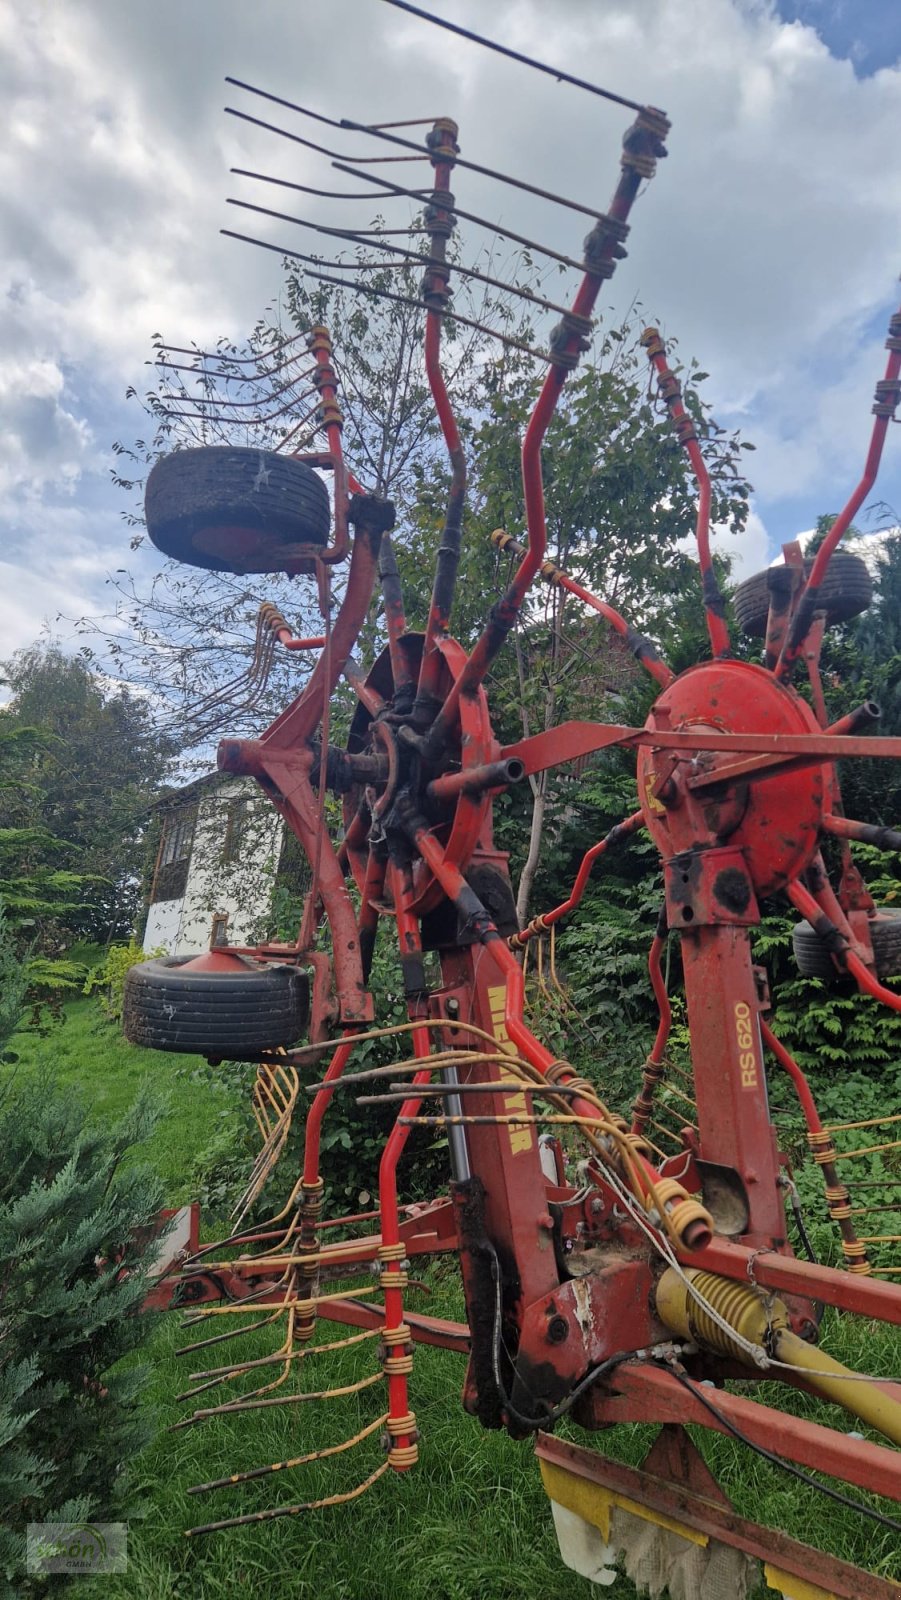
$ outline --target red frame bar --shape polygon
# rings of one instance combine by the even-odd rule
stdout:
[[[818,1584],[823,1591],[844,1600],[897,1600],[898,1586],[817,1549],[790,1538],[780,1530],[764,1527],[738,1515],[708,1470],[695,1446],[682,1427],[671,1422],[663,1427],[641,1467],[630,1467],[603,1454],[541,1432],[536,1439],[536,1456],[548,1463],[658,1512],[797,1578]]]
[[[770,1250],[753,1250],[720,1236],[715,1236],[702,1251],[680,1254],[685,1264],[713,1272],[741,1283],[753,1283],[761,1288],[822,1302],[853,1314],[901,1327],[901,1284],[895,1284],[810,1262]]]
[[[711,1403],[754,1443],[778,1453],[812,1471],[823,1473],[875,1494],[901,1501],[901,1452],[807,1420],[720,1388],[710,1391]],[[658,1367],[638,1362],[618,1366],[610,1381],[616,1392],[609,1400],[594,1396],[594,1414],[598,1427],[625,1422],[657,1422],[700,1425],[728,1435],[729,1429],[716,1421],[703,1404],[670,1373]]]

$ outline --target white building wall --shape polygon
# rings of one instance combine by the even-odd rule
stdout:
[[[210,947],[214,915],[227,915],[226,939],[229,944],[254,943],[269,910],[281,848],[283,824],[280,817],[252,783],[238,779],[220,783],[201,794],[183,899],[151,903],[144,940],[145,951],[162,946],[171,954],[200,954]],[[246,822],[234,860],[223,860],[230,801],[249,798]]]
[[[149,908],[143,943],[144,952],[150,952],[163,948],[169,953],[174,953],[177,943],[183,903],[181,899],[154,902]]]

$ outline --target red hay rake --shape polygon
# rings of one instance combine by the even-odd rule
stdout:
[[[451,483],[425,631],[408,631],[391,539],[394,507],[363,489],[344,465],[339,389],[327,330],[287,343],[264,366],[272,400],[249,416],[240,364],[191,351],[199,392],[172,381],[172,414],[258,425],[286,416],[279,455],[217,447],[224,472],[248,456],[260,481],[278,466],[304,505],[287,522],[247,492],[211,509],[206,447],[196,504],[182,451],[159,462],[148,487],[150,537],[176,558],[238,572],[277,570],[316,578],[323,635],[299,640],[273,606],[261,610],[252,691],[276,648],[319,650],[306,687],[259,738],[222,742],[219,768],[255,779],[304,848],[313,877],[296,943],[218,949],[199,959],[149,963],[129,974],[126,1020],[132,1038],[178,1050],[178,1008],[210,1015],[209,1055],[260,1059],[253,1101],[264,1145],[231,1238],[199,1249],[165,1288],[203,1329],[227,1327],[188,1347],[194,1352],[268,1324],[281,1340],[273,1354],[198,1371],[184,1399],[223,1390],[179,1424],[374,1390],[371,1420],[344,1442],[198,1487],[211,1492],[354,1448],[366,1463],[351,1491],[208,1521],[192,1535],[356,1499],[384,1474],[412,1469],[418,1454],[413,1345],[427,1341],[467,1356],[463,1404],[485,1426],[533,1435],[569,1559],[575,1533],[633,1561],[629,1517],[658,1528],[662,1577],[691,1551],[696,1591],[715,1556],[739,1593],[748,1560],[763,1560],[771,1588],[794,1595],[886,1598],[897,1586],[736,1516],[683,1429],[690,1422],[732,1435],[804,1479],[810,1470],[901,1500],[901,1455],[886,1445],[792,1415],[724,1388],[725,1379],[771,1378],[833,1399],[896,1445],[901,1444],[901,1386],[848,1372],[817,1345],[819,1306],[897,1325],[901,1288],[869,1260],[842,1174],[850,1157],[821,1120],[803,1072],[769,1026],[766,975],[752,960],[750,938],[765,898],[783,890],[804,919],[817,959],[896,1011],[901,995],[885,986],[878,913],[850,857],[855,839],[901,848],[901,834],[844,818],[835,762],[901,756],[901,740],[863,733],[879,714],[870,703],[830,726],[817,666],[824,625],[843,611],[832,556],[872,485],[901,386],[901,314],[892,317],[865,473],[808,570],[795,546],[771,573],[753,626],[766,634],[763,665],[734,660],[710,549],[710,483],[697,434],[654,328],[641,341],[698,485],[697,542],[711,659],[675,676],[646,638],[547,559],[541,444],[565,382],[587,347],[598,292],[624,254],[632,202],[664,153],[669,121],[658,109],[636,106],[608,211],[563,202],[591,218],[582,262],[548,251],[582,279],[541,352],[547,371],[521,444],[526,536],[493,535],[518,565],[471,652],[449,635],[466,488],[466,462],[441,367],[442,326],[452,307],[448,242],[461,212],[449,188],[454,168],[466,170],[453,121],[435,119],[422,145],[395,131],[316,117],[432,165],[429,188],[408,190],[318,143],[311,146],[384,193],[424,199],[421,249],[375,243],[387,260],[421,259],[425,368],[450,460]],[[645,828],[663,859],[666,898],[648,961],[661,1019],[629,1120],[610,1109],[564,1057],[556,1058],[526,1022],[523,952],[535,948],[556,992],[555,925],[578,906],[595,861]],[[573,721],[504,748],[493,735],[484,679],[539,578],[565,588],[607,619],[660,689],[643,728]],[[520,779],[614,745],[635,748],[641,807],[587,852],[567,900],[517,928],[505,857],[492,842],[492,799]],[[767,1107],[767,1057],[794,1083],[845,1259],[845,1271],[796,1258],[787,1239],[786,1202],[792,1179]],[[377,1209],[365,1216],[324,1219],[319,1139],[335,1093],[364,1088],[359,1104],[398,1108],[380,1160]],[[302,1172],[284,1207],[262,1228],[239,1228],[281,1152],[298,1095],[298,1071],[330,1055],[307,1112]],[[659,1119],[671,1016],[661,958],[672,933],[680,937],[693,1074],[673,1068],[672,1092],[686,1112],[677,1134]],[[398,1204],[398,1165],[414,1126],[447,1131],[450,1195],[415,1209]],[[405,1293],[414,1261],[451,1252],[459,1257],[468,1322],[456,1324],[408,1310]],[[587,1431],[640,1420],[664,1425],[641,1470],[552,1437],[553,1423],[568,1413]],[[409,1021],[377,1029],[369,976],[380,922],[394,923]],[[312,1392],[299,1386],[305,1356],[358,1343],[378,1356],[354,1384]],[[387,644],[364,677],[350,659],[380,579]],[[329,706],[343,673],[358,698],[346,750],[329,745]],[[357,1046],[390,1035],[409,1052],[391,1066],[353,1071]],[[313,467],[333,473],[333,534],[309,513]],[[820,848],[828,836],[842,841],[840,889],[830,885]],[[343,796],[343,838],[334,841],[323,820],[327,792]],[[204,728],[249,687],[245,680],[200,710]],[[306,428],[325,431],[324,452],[293,455]],[[559,1138],[583,1146],[576,1180],[568,1178]],[[812,707],[791,686],[802,662],[812,683]],[[347,559],[343,596],[333,615],[332,574]],[[424,951],[438,951],[441,982],[427,982]],[[180,472],[176,510],[165,499],[173,461]],[[896,1530],[898,1523],[861,1501],[860,1513]],[[318,1337],[323,1322],[353,1330],[334,1341]],[[328,282],[319,257],[301,258]],[[667,1156],[651,1136],[679,1144]]]

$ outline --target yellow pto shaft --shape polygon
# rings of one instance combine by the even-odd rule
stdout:
[[[768,1354],[804,1374],[806,1382],[825,1398],[840,1405],[895,1443],[901,1446],[901,1404],[877,1384],[860,1379],[818,1347],[810,1345],[790,1331],[785,1303],[774,1297],[765,1298],[753,1288],[698,1269],[684,1268],[684,1276],[669,1268],[656,1286],[656,1313],[671,1331],[702,1346],[741,1361],[748,1359],[738,1339],[731,1338],[691,1294],[688,1281],[740,1338],[764,1348]]]

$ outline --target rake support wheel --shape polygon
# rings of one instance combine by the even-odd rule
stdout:
[[[150,539],[166,556],[206,569],[241,573],[279,571],[297,546],[326,546],[331,523],[328,491],[316,472],[303,462],[277,453],[253,449],[219,446],[191,448],[162,457],[151,470],[145,493],[145,516]]]
[[[838,551],[832,557],[820,590],[820,601],[830,625],[849,621],[869,608],[873,597],[872,579],[865,563],[860,557],[846,551]],[[735,617],[741,631],[748,637],[762,637],[766,635],[770,596],[768,579],[771,568],[754,575],[737,586],[733,598]],[[805,561],[805,576],[809,576],[813,561]]]
[[[901,910],[881,909],[869,923],[869,933],[872,944],[877,976],[881,979],[901,974]],[[795,925],[792,937],[794,958],[802,975],[821,979],[827,982],[835,982],[841,977],[825,945],[811,924],[805,920]]]
[[[172,956],[148,961],[131,968],[126,977],[123,1010],[123,1029],[130,1043],[170,1052],[198,1054],[221,1060],[253,1060],[263,1052],[295,1044],[307,1028],[309,1013],[309,986],[306,974],[283,963],[258,963],[242,956],[214,953],[202,957]]]

